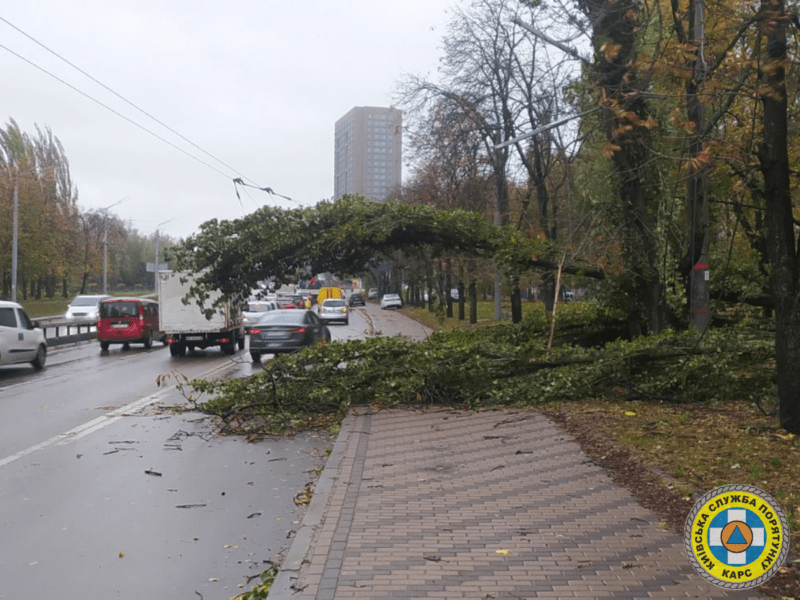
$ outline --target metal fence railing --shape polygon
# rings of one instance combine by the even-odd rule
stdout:
[[[44,332],[48,347],[61,345],[96,339],[96,320],[67,319],[62,316],[57,317],[43,317],[36,320],[39,326]]]

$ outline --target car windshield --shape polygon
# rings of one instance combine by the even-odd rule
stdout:
[[[395,294],[386,294],[384,297],[384,299],[389,300],[399,300],[399,295]]]
[[[259,316],[257,322],[258,325],[304,325],[306,310],[299,310],[285,309],[276,311],[268,311]]]
[[[100,299],[96,297],[77,297],[71,302],[70,306],[96,306]]]
[[[326,307],[340,307],[345,306],[345,302],[342,300],[328,299],[323,301],[323,306]]]
[[[103,302],[100,306],[100,314],[101,318],[138,317],[139,313],[138,308],[138,303],[134,302]]]
[[[268,302],[261,301],[257,300],[252,300],[247,303],[245,308],[245,312],[266,312],[270,310],[270,306]]]

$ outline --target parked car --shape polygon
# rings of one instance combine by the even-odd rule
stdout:
[[[66,311],[65,318],[79,320],[95,320],[99,318],[100,302],[113,296],[107,295],[78,295],[71,301]]]
[[[385,294],[382,298],[380,303],[381,309],[396,308],[402,308],[403,304],[402,300],[399,294]]]
[[[326,322],[331,321],[342,321],[345,325],[349,324],[349,313],[347,305],[344,299],[338,299],[328,298],[330,299],[323,300],[319,307],[319,317]]]
[[[368,299],[377,299],[379,294],[378,289],[376,288],[370,288],[368,292],[368,296],[367,294]]]
[[[44,369],[47,353],[47,344],[42,329],[38,328],[38,323],[31,321],[22,306],[15,302],[0,301],[0,365],[17,364],[29,362],[37,369]]]
[[[146,349],[151,348],[154,341],[158,340],[166,344],[166,337],[159,329],[159,305],[157,301],[143,298],[116,297],[103,300],[100,304],[97,328],[97,337],[102,351],[108,351],[110,344],[122,344],[126,350],[130,343],[142,343]]]
[[[302,309],[284,309],[263,313],[249,331],[249,349],[252,360],[258,362],[263,354],[289,352],[295,351],[305,346],[324,341],[329,342],[331,338],[330,332],[325,324],[313,311]]]
[[[244,305],[242,309],[242,313],[245,331],[246,334],[250,327],[256,323],[258,319],[263,313],[278,309],[277,303],[273,300],[264,300],[256,298],[250,298]]]
[[[357,306],[365,306],[365,301],[363,295],[360,293],[352,293],[348,299],[348,304],[350,307]]]

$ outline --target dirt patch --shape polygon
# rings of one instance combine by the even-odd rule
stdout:
[[[752,485],[770,494],[781,506],[788,517],[792,539],[788,558],[781,571],[759,588],[761,593],[778,598],[800,598],[800,439],[780,429],[775,419],[763,415],[746,403],[675,405],[663,403],[637,403],[609,400],[567,403],[543,409],[558,425],[573,436],[587,455],[607,472],[614,482],[630,491],[642,505],[656,513],[670,529],[682,535],[687,516],[698,498],[715,487],[732,483]]]

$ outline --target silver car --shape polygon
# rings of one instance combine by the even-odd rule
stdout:
[[[109,295],[78,295],[73,299],[69,305],[65,316],[67,319],[80,320],[97,320],[99,317],[100,302],[105,299],[113,297]]]
[[[250,298],[245,304],[242,309],[242,316],[246,334],[249,331],[250,327],[254,325],[263,313],[278,309],[277,303],[272,300],[265,300],[254,298]]]
[[[323,301],[319,308],[319,317],[325,321],[340,321],[347,325],[349,324],[349,310],[346,301],[343,299],[328,298]]]

